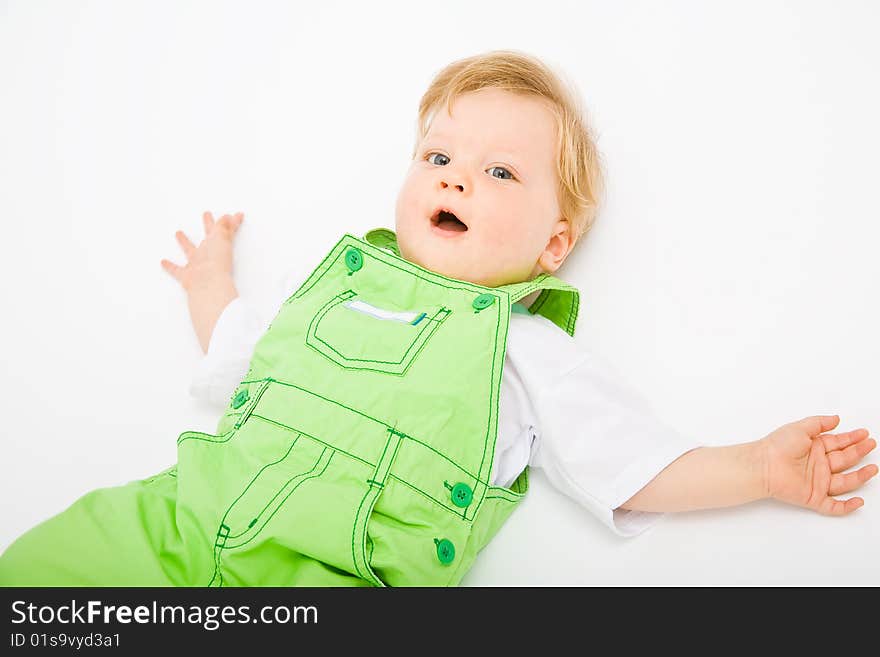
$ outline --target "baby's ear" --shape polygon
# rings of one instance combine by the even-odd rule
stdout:
[[[562,264],[573,247],[576,240],[573,235],[570,222],[564,218],[560,218],[553,227],[553,231],[545,249],[539,258],[539,264],[544,271],[551,274],[555,272]]]

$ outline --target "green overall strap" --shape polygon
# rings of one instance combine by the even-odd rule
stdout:
[[[577,289],[553,275],[543,273],[528,281],[500,286],[493,289],[506,291],[511,306],[524,297],[538,290],[543,290],[528,309],[531,314],[540,314],[550,320],[573,337],[579,309],[579,293]],[[400,257],[395,232],[385,228],[376,228],[365,233],[364,239],[375,246],[388,250]]]
[[[550,320],[573,337],[579,308],[579,293],[577,289],[553,275],[542,273],[529,281],[501,286],[497,289],[505,290],[509,292],[511,304],[528,295],[538,290],[542,290],[536,300],[529,306],[528,311],[532,314],[540,314]]]
[[[379,228],[368,231],[363,238],[378,248],[382,248],[390,251],[400,258],[400,255],[395,232],[384,228]]]

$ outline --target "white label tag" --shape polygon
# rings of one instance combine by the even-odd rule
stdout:
[[[392,311],[376,307],[359,300],[352,300],[342,304],[351,309],[370,315],[379,319],[399,321],[410,324],[423,313],[416,312],[400,312]]]

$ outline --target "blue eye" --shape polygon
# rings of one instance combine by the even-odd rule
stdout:
[[[508,170],[503,167],[494,166],[486,170],[489,172],[496,170],[502,172],[501,175],[497,175],[490,173],[493,177],[503,179],[513,179],[514,177],[512,173]]]
[[[429,153],[425,159],[432,164],[440,166],[446,166],[449,162],[449,157],[441,153]],[[516,178],[509,170],[502,167],[490,167],[485,171],[491,171],[494,169],[504,172],[498,176],[490,173],[489,175],[500,180],[515,180]],[[432,158],[436,155],[444,158],[442,162],[432,161]]]
[[[449,162],[449,158],[441,153],[432,153],[426,158],[428,162],[441,166],[443,166]],[[442,162],[432,161],[433,156],[438,156],[446,160]]]

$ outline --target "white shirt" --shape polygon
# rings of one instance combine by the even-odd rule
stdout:
[[[553,485],[585,507],[619,536],[636,536],[666,515],[618,508],[681,454],[703,445],[685,438],[658,420],[644,399],[623,384],[609,364],[577,343],[574,339],[544,316],[512,313],[499,397],[498,431],[491,483],[508,487],[527,465],[542,469]],[[197,365],[190,387],[190,394],[224,408],[248,369],[254,346],[266,330],[278,307],[297,289],[304,278],[301,271],[286,275],[278,303],[262,318],[250,302],[238,296],[221,312],[210,340],[207,353]]]

